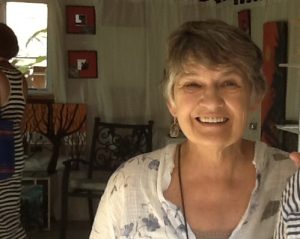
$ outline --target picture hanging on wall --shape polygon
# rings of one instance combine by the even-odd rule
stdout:
[[[75,50],[71,50],[69,51],[68,52],[68,70],[69,78],[97,78],[98,74],[97,71],[97,53],[96,51],[92,51],[80,50],[81,51]]]
[[[66,22],[67,26],[66,27],[66,31],[67,33],[78,34],[94,34],[96,33],[95,22],[95,8],[92,6],[66,6]]]
[[[245,32],[250,36],[251,36],[251,11],[248,9],[237,12],[239,13],[238,14],[238,22],[239,28]]]
[[[287,69],[279,66],[280,63],[287,63],[288,24],[284,21],[276,21],[274,22],[265,22],[263,28],[263,53],[264,55],[263,70],[266,80],[268,90],[263,100],[261,110],[261,122],[262,126],[261,131],[261,137],[263,141],[272,146],[282,148],[282,142],[280,142],[279,131],[276,126],[278,124],[285,124],[286,89],[287,81]]]

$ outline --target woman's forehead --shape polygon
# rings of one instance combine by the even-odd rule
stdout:
[[[197,75],[200,73],[206,72],[208,71],[212,71],[222,75],[228,75],[235,74],[240,76],[243,78],[245,77],[245,73],[244,75],[241,70],[236,67],[232,66],[225,65],[221,65],[207,66],[200,63],[199,63],[189,62],[191,63],[184,64],[182,67],[181,72],[179,72],[179,75],[182,76]]]

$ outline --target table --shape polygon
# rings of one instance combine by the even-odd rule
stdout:
[[[23,186],[34,185],[42,185],[43,189],[43,204],[44,222],[44,226],[46,230],[50,230],[50,226],[51,206],[51,199],[50,201],[51,195],[51,175],[50,175],[45,171],[24,171],[22,182]]]

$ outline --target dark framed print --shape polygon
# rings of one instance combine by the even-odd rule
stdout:
[[[95,22],[95,8],[92,6],[66,6],[66,31],[67,33],[80,34],[94,34],[96,33]]]
[[[283,146],[286,143],[282,141],[281,132],[277,127],[277,125],[284,124],[286,123],[286,101],[287,79],[287,68],[279,67],[279,63],[287,62],[288,58],[288,21],[271,21],[263,23],[263,70],[267,85],[267,91],[262,102],[261,109],[261,140],[271,146],[286,150]]]
[[[245,32],[250,36],[251,36],[251,13],[249,9],[247,9],[238,12],[238,22],[239,28]]]
[[[71,50],[69,51],[68,52],[68,72],[69,78],[97,78],[98,74],[97,69],[97,51],[77,50]]]

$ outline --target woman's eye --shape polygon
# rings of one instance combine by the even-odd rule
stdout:
[[[184,87],[190,89],[196,88],[200,88],[201,86],[199,83],[191,82],[184,84]]]
[[[234,81],[226,81],[222,83],[222,86],[231,88],[236,87],[238,87],[238,84]]]

